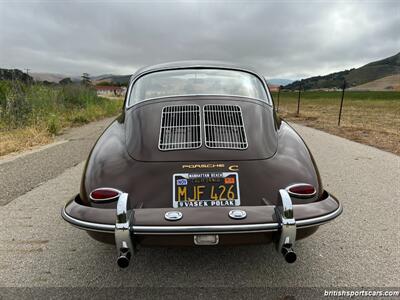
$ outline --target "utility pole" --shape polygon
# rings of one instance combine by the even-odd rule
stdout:
[[[301,91],[302,87],[302,81],[301,79],[299,86],[298,96],[297,107],[297,116],[299,116],[300,106]]]
[[[28,84],[32,84],[32,80],[31,82],[29,75],[29,71],[32,70],[28,68],[24,69],[26,70],[26,76],[27,74],[26,83]]]
[[[343,103],[344,99],[344,95],[346,86],[346,80],[343,81],[342,92],[341,99],[340,108],[338,120],[338,126],[340,126],[341,118]]]

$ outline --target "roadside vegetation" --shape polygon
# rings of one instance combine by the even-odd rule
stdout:
[[[90,85],[76,84],[53,85],[24,83],[17,81],[4,80],[0,82],[0,156],[13,152],[24,150],[31,147],[48,143],[52,141],[56,135],[60,134],[65,127],[77,126],[106,117],[115,116],[121,108],[122,100],[111,100],[97,96],[96,92]]]
[[[400,92],[361,92],[345,91],[342,114],[340,127],[338,125],[338,118],[340,106],[341,92],[307,91],[301,92],[300,103],[300,112],[297,116],[297,106],[298,92],[281,91],[280,96],[278,113],[283,119],[315,128],[362,143],[369,145],[400,155]],[[277,107],[278,97],[278,93],[273,93],[275,105]]]

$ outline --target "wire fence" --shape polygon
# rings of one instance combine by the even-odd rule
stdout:
[[[283,90],[273,93],[275,108],[279,116],[288,121],[299,123],[371,145],[396,153],[400,154],[400,92],[386,91],[378,92],[363,92],[347,90],[345,86],[341,91],[291,91]]]
[[[342,112],[343,110],[343,104],[344,100],[345,92],[347,85],[346,81],[344,81],[342,87],[341,95],[340,99],[340,108],[338,111],[338,121],[337,126],[340,126]],[[296,116],[299,116],[300,114],[301,92],[302,94],[302,83],[300,80],[299,90],[298,88],[297,95],[297,105]],[[280,98],[282,90],[282,86],[280,86],[278,90],[277,99],[277,103],[275,107],[277,112],[279,112]]]

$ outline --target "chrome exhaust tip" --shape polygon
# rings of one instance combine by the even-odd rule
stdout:
[[[283,256],[287,263],[294,263],[296,261],[297,257],[296,253],[294,251],[291,247],[282,247],[282,249],[281,251]]]
[[[121,253],[119,257],[117,259],[117,263],[120,268],[126,268],[128,267],[130,262],[130,258],[131,256],[129,252],[125,252],[127,253]]]

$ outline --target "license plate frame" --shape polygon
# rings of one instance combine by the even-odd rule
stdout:
[[[196,173],[177,173],[173,174],[173,208],[192,207],[209,207],[232,206],[240,206],[240,197],[239,176],[238,172],[200,172]],[[181,193],[184,186],[186,186],[186,192],[188,192],[188,187],[194,189],[196,187],[199,194],[200,194],[198,189],[199,185],[198,182],[193,182],[193,180],[201,181],[202,185],[201,186],[205,185],[205,190],[207,192],[202,199],[200,195],[197,195],[194,199],[178,200],[178,192]],[[214,192],[214,196],[220,197],[223,189],[219,188],[221,185],[225,186],[225,196],[220,199],[210,199],[212,193]],[[234,194],[234,197],[229,196],[227,190]],[[218,195],[215,188],[218,184]],[[193,189],[193,195],[197,192]],[[211,187],[215,186],[213,191]],[[229,179],[227,184],[226,178]],[[186,198],[189,198],[186,193]],[[234,178],[234,184],[232,182]],[[179,185],[178,180],[180,180]]]

